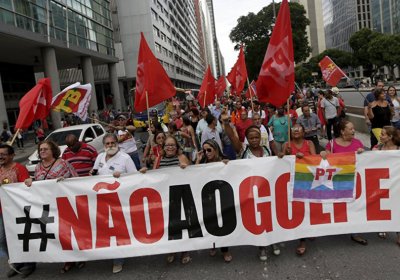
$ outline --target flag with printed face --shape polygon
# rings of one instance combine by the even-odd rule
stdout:
[[[15,125],[15,129],[26,129],[36,120],[44,120],[48,115],[50,111],[52,96],[52,90],[50,80],[49,78],[44,78],[39,80],[35,87],[34,87],[27,93],[23,96],[19,103],[20,110],[17,121]]]
[[[336,86],[341,79],[347,75],[327,56],[325,56],[319,63],[319,67],[320,67],[323,79],[332,87]]]
[[[273,30],[271,37],[257,81],[257,94],[259,101],[269,103],[278,107],[285,104],[291,93],[294,89],[294,57],[289,4],[287,0],[283,0],[281,4],[277,18],[276,24]]]
[[[356,170],[356,157],[355,153],[341,153],[339,154],[332,154],[328,155],[327,159],[322,159],[320,155],[311,156],[307,156],[301,159],[296,158],[295,171],[293,187],[293,200],[320,202],[329,202],[340,201],[347,202],[355,200]]]
[[[82,85],[78,82],[67,87],[55,96],[53,97],[52,102],[52,109],[58,112],[62,111],[67,113],[71,113],[78,117],[84,121],[87,119],[88,113],[88,109],[91,98],[91,93],[92,87],[90,83]]]

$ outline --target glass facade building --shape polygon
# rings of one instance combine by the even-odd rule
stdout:
[[[44,35],[65,42],[69,45],[76,46],[88,49],[108,55],[114,55],[113,37],[113,33],[110,10],[109,9],[109,1],[105,0],[4,0],[0,0],[0,23],[11,25],[26,30]]]
[[[373,30],[383,33],[393,34],[400,33],[400,0],[370,0],[371,4],[372,24]]]
[[[334,48],[339,49],[346,51],[351,51],[348,41],[352,34],[363,28],[371,28],[371,21],[370,0],[323,0],[322,4],[324,25],[326,45],[327,50],[328,49]]]

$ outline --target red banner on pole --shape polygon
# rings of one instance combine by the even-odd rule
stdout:
[[[246,67],[244,54],[243,49],[241,46],[237,62],[235,63],[230,72],[227,76],[227,79],[231,85],[231,93],[238,95],[242,92],[248,76],[247,75],[247,71]]]
[[[50,111],[52,98],[52,90],[50,80],[49,78],[40,79],[36,86],[32,88],[29,92],[25,94],[19,103],[20,110],[16,124],[14,129],[26,129],[36,120],[41,120],[45,119],[48,115]]]
[[[211,70],[209,65],[208,67],[204,77],[197,99],[199,103],[203,108],[207,106],[208,105],[213,103],[215,99],[215,79],[212,75]]]
[[[275,27],[274,28],[271,37],[257,81],[257,94],[260,101],[270,103],[276,106],[280,106],[285,104],[291,93],[294,89],[294,60],[291,23],[289,6],[287,0],[283,0],[279,11]]]
[[[150,107],[158,104],[169,98],[175,96],[176,92],[175,88],[163,67],[154,55],[148,45],[142,32],[141,37],[138,60],[137,66],[136,87],[136,91],[134,107],[136,112],[141,112],[146,110],[148,106]],[[146,100],[146,91],[148,96],[148,105]]]

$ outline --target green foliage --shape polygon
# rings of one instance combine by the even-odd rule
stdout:
[[[389,69],[390,75],[394,78],[393,70],[396,65],[400,65],[400,36],[398,35],[383,34],[364,28],[352,35],[349,41],[349,43],[354,52],[354,64],[357,66],[363,66],[365,75],[372,78],[380,67],[387,66]]]
[[[273,18],[273,4],[269,4],[256,14],[250,13],[246,16],[239,17],[237,25],[232,30],[230,34],[230,38],[232,42],[236,43],[235,49],[239,48],[242,43],[245,47],[246,65],[250,80],[257,76],[260,70],[269,41],[270,31]],[[293,36],[294,56],[296,62],[300,62],[307,58],[312,49],[308,45],[308,40],[305,29],[310,22],[306,17],[304,8],[301,4],[289,2]],[[275,4],[277,13],[279,10],[280,4]]]
[[[393,71],[394,67],[399,64],[400,60],[400,36],[398,35],[380,34],[369,42],[367,51],[369,55],[371,63],[379,67],[387,66],[389,68],[389,72],[392,79],[396,78],[395,77]]]

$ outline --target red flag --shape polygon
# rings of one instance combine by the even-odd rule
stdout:
[[[141,112],[147,110],[146,97],[146,92],[148,97],[148,106],[150,107],[158,104],[169,98],[175,96],[176,92],[175,88],[164,69],[158,60],[154,55],[148,45],[142,32],[141,37],[137,66],[136,87],[136,92],[134,106],[135,112]]]
[[[27,93],[23,96],[19,103],[20,110],[18,118],[14,128],[19,129],[26,129],[36,120],[41,120],[45,119],[48,115],[50,111],[51,104],[52,98],[52,92],[50,80],[49,78],[43,78]]]
[[[250,84],[250,85],[245,94],[245,97],[248,98],[257,97],[256,84],[257,83],[253,80]],[[250,92],[251,89],[251,94]]]
[[[226,85],[227,87],[226,83],[225,76],[220,76],[216,83],[216,93],[217,97],[221,97],[225,90],[226,90]]]
[[[211,70],[209,65],[208,67],[204,77],[197,99],[199,103],[203,108],[207,106],[208,105],[213,103],[215,99],[215,79],[212,75]]]
[[[344,72],[327,56],[325,56],[319,63],[319,64],[322,74],[323,79],[331,86],[333,87],[337,85],[337,84],[342,78],[346,76]]]
[[[231,92],[239,96],[241,92],[242,92],[248,76],[247,75],[247,71],[246,67],[244,54],[243,49],[241,46],[237,62],[235,63],[227,77],[228,80],[231,85]]]
[[[294,88],[294,60],[291,23],[289,6],[287,0],[283,0],[281,5],[279,11],[275,27],[274,28],[271,37],[257,81],[257,91],[258,97],[261,102],[267,102],[277,106],[281,106],[286,102]]]

